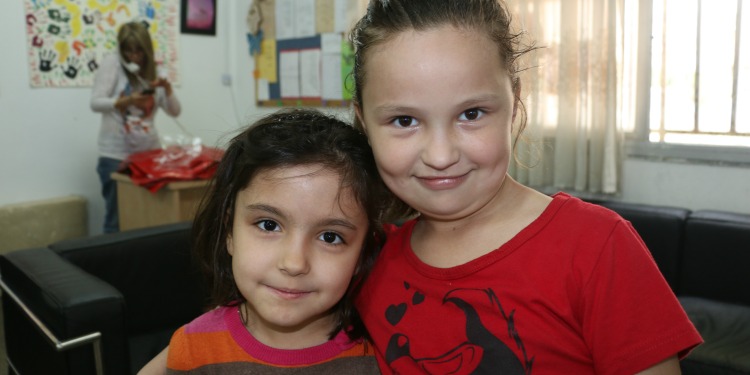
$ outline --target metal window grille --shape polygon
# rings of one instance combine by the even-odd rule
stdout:
[[[653,0],[652,82],[651,91],[650,138],[652,142],[750,146],[750,60],[750,33],[742,28],[743,20],[750,23],[750,12],[742,6],[743,0],[725,0],[705,2],[701,0]]]

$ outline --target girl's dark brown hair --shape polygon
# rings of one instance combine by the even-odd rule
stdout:
[[[355,271],[346,294],[333,309],[337,325],[331,333],[331,338],[343,328],[353,340],[364,335],[364,328],[354,308],[354,299],[375,262],[381,242],[385,239],[383,224],[401,214],[393,209],[400,207],[392,194],[387,190],[378,173],[372,152],[365,135],[348,124],[315,110],[296,109],[280,111],[264,117],[232,139],[218,166],[217,171],[201,204],[193,225],[194,255],[208,281],[210,298],[208,307],[238,305],[245,301],[234,280],[231,265],[231,258],[226,247],[227,238],[231,234],[237,194],[249,185],[260,171],[302,165],[319,165],[340,175],[342,189],[351,189],[356,200],[365,211],[369,221],[369,227]]]
[[[353,101],[363,109],[362,90],[367,81],[367,62],[368,52],[374,47],[390,40],[397,35],[405,31],[424,31],[448,25],[461,30],[471,30],[484,33],[497,47],[504,69],[510,76],[515,97],[515,102],[521,110],[521,119],[514,146],[526,126],[526,109],[520,97],[520,81],[517,75],[520,70],[518,62],[519,57],[535,49],[534,45],[525,45],[522,40],[523,34],[513,32],[511,26],[511,16],[505,3],[501,0],[370,0],[365,16],[359,20],[350,34],[350,41],[355,51],[353,68],[354,90]],[[363,129],[359,119],[355,119],[354,126],[359,129]]]

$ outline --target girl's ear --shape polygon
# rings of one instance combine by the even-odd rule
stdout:
[[[229,234],[228,236],[227,234],[226,245],[227,251],[231,257],[232,256],[233,256],[234,251],[233,246],[233,239],[231,234]]]
[[[230,256],[233,256],[234,248],[233,250],[233,246],[232,227],[229,225],[232,225],[231,219],[232,215],[230,214],[229,209],[224,218],[224,225],[226,229],[227,233],[226,242],[226,247],[228,252]]]
[[[361,108],[359,104],[358,103],[354,103],[355,114],[356,116],[356,121],[358,121],[364,132],[366,136],[367,134],[367,128],[365,123],[363,119],[363,116]]]

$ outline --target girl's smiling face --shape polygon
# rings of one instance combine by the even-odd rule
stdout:
[[[247,312],[247,329],[260,341],[270,346],[283,349],[292,349],[310,347],[325,342],[334,326],[331,310],[345,294],[355,269],[368,228],[367,216],[349,188],[341,188],[339,175],[319,165],[302,165],[260,171],[245,189],[237,194],[232,232],[227,241],[227,248],[232,258],[232,271],[238,288],[247,301],[241,309]]]
[[[497,46],[482,33],[445,26],[422,31],[408,30],[368,51],[362,95],[362,106],[356,108],[371,143],[380,172],[388,187],[399,197],[426,217],[441,220],[461,219],[477,212],[495,198],[505,178],[511,154],[511,126],[515,116],[515,98],[509,73],[503,69]]]

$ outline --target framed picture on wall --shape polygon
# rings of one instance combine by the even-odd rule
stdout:
[[[181,33],[207,35],[216,35],[216,0],[181,0]]]

